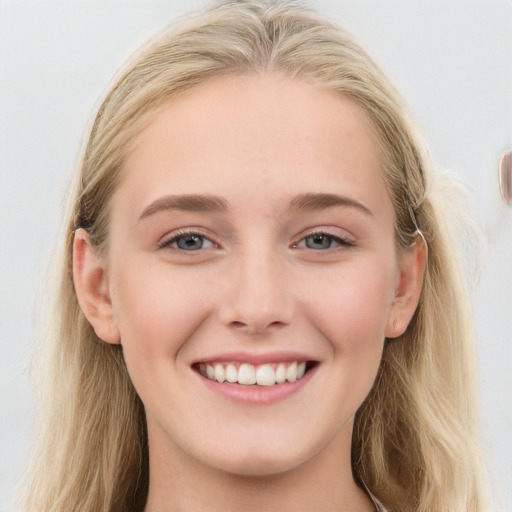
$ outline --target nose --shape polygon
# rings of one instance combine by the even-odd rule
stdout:
[[[241,256],[228,272],[226,290],[219,306],[218,315],[221,322],[230,328],[253,335],[258,335],[286,326],[291,322],[294,310],[290,287],[287,282],[287,275],[284,267],[285,263],[276,254],[263,254],[255,252],[249,255]]]

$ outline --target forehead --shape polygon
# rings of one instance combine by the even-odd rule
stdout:
[[[245,203],[252,198],[259,201],[264,197],[271,199],[307,192],[333,192],[372,202],[386,195],[382,170],[382,160],[377,138],[364,111],[350,99],[302,80],[268,73],[259,75],[227,76],[211,79],[168,101],[139,136],[126,160],[118,193],[126,195],[131,193],[132,203],[140,208],[164,194],[211,194],[235,197],[245,193]]]

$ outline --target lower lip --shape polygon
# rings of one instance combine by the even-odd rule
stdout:
[[[294,382],[287,382],[270,386],[262,386],[254,385],[250,386],[238,384],[226,383],[221,383],[207,378],[197,372],[197,374],[205,386],[213,392],[236,402],[246,404],[257,404],[266,405],[278,402],[287,399],[298,392],[306,386],[316,372],[318,365],[308,370],[302,378]]]

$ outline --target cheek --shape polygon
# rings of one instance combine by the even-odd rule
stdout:
[[[301,287],[297,289],[297,295],[308,300],[301,300],[300,306],[303,318],[309,323],[303,326],[311,336],[326,347],[324,364],[326,369],[325,393],[320,407],[326,424],[334,417],[334,429],[341,429],[349,419],[353,417],[369,393],[374,383],[381,361],[385,338],[384,331],[391,308],[393,283],[393,266],[385,267],[372,262],[361,261],[350,265],[341,265],[335,270],[326,268],[317,270],[314,277],[305,279],[304,274]]]
[[[376,343],[380,346],[384,340],[384,331],[390,314],[393,294],[393,272],[384,269],[376,265],[354,265],[347,269],[342,268],[337,272],[328,272],[325,276],[317,275],[315,280],[309,284],[307,293],[305,289],[300,291],[303,297],[309,297],[305,307],[309,310],[315,324],[331,342],[335,351],[354,351],[358,352]]]
[[[147,265],[143,260],[134,262],[125,261],[122,265],[118,265],[115,273],[112,277],[112,299],[115,317],[121,336],[121,341],[128,365],[163,364],[170,359],[174,359],[181,347],[207,316],[211,301],[205,293],[205,286],[201,279],[189,279],[186,271],[171,272],[168,266],[157,261]]]
[[[305,294],[305,289],[301,290],[302,296],[309,296],[310,300],[303,305],[315,330],[320,331],[323,338],[328,344],[337,391],[332,407],[343,407],[339,418],[345,417],[347,411],[353,415],[371,390],[380,365],[385,337],[384,333],[391,309],[394,271],[394,265],[380,265],[375,261],[361,261],[349,265],[340,265],[339,271],[317,275],[315,281],[308,284],[309,294]]]

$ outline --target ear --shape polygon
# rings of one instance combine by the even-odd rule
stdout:
[[[426,261],[426,247],[421,239],[417,239],[412,248],[407,252],[399,257],[399,277],[397,285],[394,291],[394,297],[389,319],[385,331],[386,338],[396,338],[405,332],[413,316],[418,304],[421,292]]]
[[[106,266],[103,260],[91,244],[88,233],[83,229],[78,229],[75,233],[73,249],[73,277],[75,290],[80,307],[99,338],[110,344],[120,344],[120,334],[114,319],[113,310],[109,295]]]

